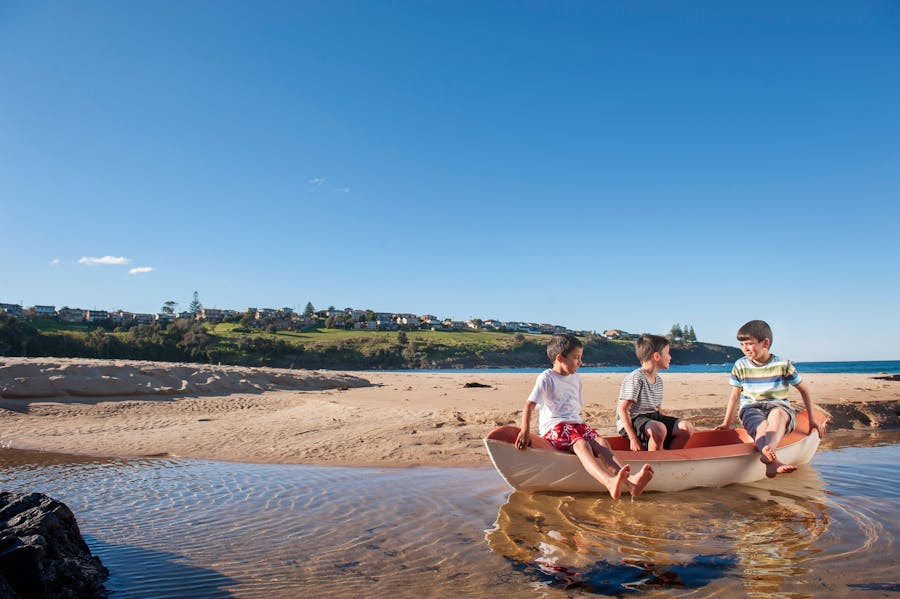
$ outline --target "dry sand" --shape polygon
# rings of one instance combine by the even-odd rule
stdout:
[[[177,456],[255,462],[382,466],[419,465],[459,466],[489,464],[480,439],[495,426],[518,423],[523,405],[533,384],[535,374],[396,373],[312,371],[109,360],[0,358],[0,443],[4,447],[102,455],[141,456]],[[900,380],[880,380],[868,374],[805,374],[816,404],[831,416],[830,428],[868,430],[900,426]],[[689,419],[703,429],[721,422],[728,393],[727,375],[665,373],[665,412]],[[622,373],[585,373],[585,419],[603,434],[614,434],[614,410]],[[800,405],[799,395],[792,390],[792,400]],[[489,386],[467,388],[467,382]]]

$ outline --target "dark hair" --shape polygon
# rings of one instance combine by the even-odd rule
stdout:
[[[745,341],[752,338],[760,342],[766,339],[770,339],[770,345],[772,341],[772,332],[771,328],[765,321],[759,320],[752,320],[743,325],[738,331],[736,336],[738,341]]]
[[[641,363],[645,362],[651,359],[653,354],[657,352],[661,352],[665,347],[670,345],[670,341],[665,337],[658,335],[644,333],[635,341],[635,352],[637,357]]]
[[[561,355],[565,358],[573,349],[583,347],[583,343],[575,337],[567,334],[554,334],[548,343],[547,348],[547,355],[551,361],[555,361],[557,355]]]

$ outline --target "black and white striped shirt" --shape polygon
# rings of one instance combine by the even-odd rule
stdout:
[[[662,403],[663,395],[663,382],[661,376],[657,372],[655,383],[651,383],[647,377],[646,373],[642,368],[638,368],[626,376],[622,383],[619,394],[618,402],[632,401],[629,411],[629,415],[632,419],[641,414],[651,413],[657,411]],[[617,410],[616,429],[621,430],[624,426]]]

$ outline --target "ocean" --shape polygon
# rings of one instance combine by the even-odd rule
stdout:
[[[900,374],[900,360],[888,360],[886,361],[839,361],[817,362],[795,362],[797,369],[802,373],[870,374]],[[680,373],[729,373],[733,363],[723,363],[721,364],[707,364],[671,365],[667,372]],[[481,368],[473,369],[417,370],[414,372],[423,372],[444,373],[448,372],[471,373],[539,373],[546,368]],[[578,368],[580,373],[629,373],[640,365],[636,364],[632,366],[589,367]],[[407,370],[398,372],[411,372]]]

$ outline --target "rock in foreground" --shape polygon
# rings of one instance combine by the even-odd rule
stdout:
[[[109,573],[99,559],[92,555],[80,532],[74,515],[65,504],[40,493],[20,494],[0,491],[0,598],[83,598],[106,597],[108,593],[103,584]]]

